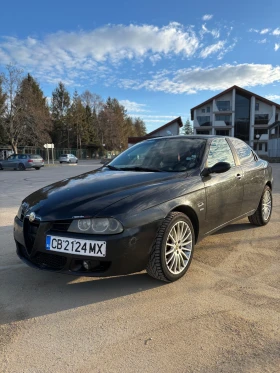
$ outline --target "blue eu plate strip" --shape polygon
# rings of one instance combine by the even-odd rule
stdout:
[[[51,236],[47,236],[46,239],[46,249],[49,250],[50,250],[51,238]]]

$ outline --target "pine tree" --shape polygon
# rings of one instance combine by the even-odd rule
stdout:
[[[59,82],[57,87],[52,93],[51,109],[53,122],[53,130],[52,135],[54,141],[57,147],[66,146],[70,149],[70,135],[71,129],[69,125],[68,120],[67,114],[70,107],[70,96],[63,83]]]
[[[52,124],[48,106],[46,100],[40,87],[36,80],[29,74],[22,80],[14,101],[15,108],[19,107],[19,114],[16,120],[24,129],[22,135],[21,141],[26,145],[34,145],[41,146],[45,143],[51,141],[50,135]]]
[[[192,135],[193,133],[193,126],[191,124],[189,119],[187,119],[186,122],[182,128],[181,133],[183,135]]]

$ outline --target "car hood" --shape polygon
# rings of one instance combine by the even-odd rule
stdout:
[[[170,188],[169,183],[177,179],[182,177],[182,173],[150,172],[116,171],[111,170],[101,169],[57,182],[41,189],[28,196],[24,201],[28,208],[29,212],[33,211],[44,221],[71,219],[74,217],[92,217],[98,215],[102,210],[119,201],[128,197],[144,191],[154,189],[158,192]]]

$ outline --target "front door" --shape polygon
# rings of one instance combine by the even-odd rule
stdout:
[[[13,155],[9,156],[7,160],[3,161],[2,164],[3,168],[15,168],[16,166],[16,161],[17,155]]]
[[[242,169],[238,164],[237,166],[229,145],[225,138],[215,138],[211,143],[205,167],[210,167],[219,162],[226,162],[230,163],[231,167],[228,171],[220,174],[211,174],[207,177],[203,177],[203,181],[206,189],[206,233],[210,232],[216,228],[236,218],[241,215],[243,196],[243,173]]]

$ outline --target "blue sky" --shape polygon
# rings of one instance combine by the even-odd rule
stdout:
[[[76,88],[80,94],[86,89],[98,94],[105,99],[109,96],[117,98],[126,108],[130,115],[139,116],[146,122],[148,132],[181,115],[184,122],[190,115],[190,109],[219,92],[235,84],[280,103],[280,0],[271,0],[263,3],[235,0],[234,2],[197,0],[198,1],[176,0],[166,2],[150,0],[134,1],[70,1],[21,1],[15,0],[1,5],[0,24],[0,70],[4,70],[6,64],[15,63],[37,78],[46,96],[50,97],[59,80],[63,81],[71,94]]]

